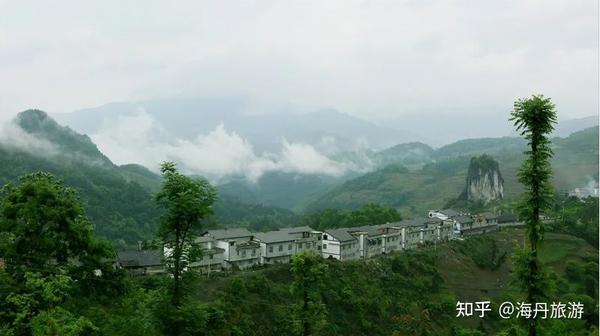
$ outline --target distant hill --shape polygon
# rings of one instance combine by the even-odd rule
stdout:
[[[316,175],[308,175],[278,172],[273,172],[263,175],[256,183],[250,182],[243,178],[236,179],[218,186],[220,194],[236,198],[243,202],[269,205],[289,209],[300,210],[304,207],[305,203],[321,195],[332,187],[337,185],[343,181],[338,178]]]
[[[552,136],[559,137],[567,137],[573,133],[578,132],[584,130],[588,128],[599,126],[598,115],[581,118],[564,120],[563,120],[558,123]]]
[[[489,153],[500,165],[500,170],[504,180],[504,195],[506,199],[513,199],[523,190],[515,175],[523,159],[523,154],[526,144],[523,139],[506,137],[492,139],[471,139],[457,142],[436,150],[430,163],[425,164],[421,169],[411,170],[394,166],[390,168],[383,168],[349,180],[307,205],[307,210],[313,210],[331,207],[338,208],[356,208],[372,202],[395,207],[405,214],[422,214],[425,210],[443,207],[448,201],[454,199],[463,189],[471,156]],[[553,183],[558,190],[565,190],[585,185],[592,179],[598,180],[598,126],[571,134],[568,138],[553,138],[553,147],[555,154],[552,163],[554,172]]]
[[[408,167],[419,167],[434,160],[435,156],[435,151],[433,148],[426,144],[418,142],[413,142],[409,143],[405,143],[394,146],[375,153],[371,156],[377,165],[384,166],[391,164],[399,163]]]
[[[122,117],[135,114],[143,111],[151,116],[166,133],[167,141],[175,138],[192,139],[201,134],[206,134],[220,124],[224,124],[229,131],[234,131],[249,141],[258,152],[279,150],[283,138],[312,145],[323,151],[331,150],[330,146],[335,145],[335,150],[352,150],[358,140],[364,140],[371,148],[380,149],[420,138],[418,134],[376,125],[372,123],[332,109],[322,109],[295,113],[292,107],[268,110],[256,110],[252,103],[243,99],[223,97],[225,98],[193,98],[114,103],[64,114],[57,114],[56,119],[80,132],[91,134],[97,133],[101,127]],[[334,140],[334,144],[330,141],[324,144],[323,139]]]

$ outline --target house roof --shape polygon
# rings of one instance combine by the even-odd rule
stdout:
[[[201,243],[210,242],[215,240],[215,238],[211,236],[199,236],[201,237],[197,237],[195,240],[196,243]]]
[[[208,234],[216,239],[231,239],[235,238],[250,237],[254,235],[251,232],[244,228],[233,228],[229,229],[213,230],[208,230],[204,235]]]
[[[459,212],[453,209],[449,208],[441,211],[439,211],[449,217],[455,217],[459,216]]]
[[[457,222],[462,224],[467,223],[473,223],[473,220],[471,216],[463,215],[462,215],[455,218],[453,219]]]
[[[261,233],[256,233],[255,235],[255,239],[261,242],[268,243],[286,242],[290,241],[294,241],[296,238],[293,236],[289,234],[289,232],[278,230],[274,231],[272,231]]]
[[[160,250],[133,250],[129,251],[118,251],[118,257],[119,263],[124,267],[138,267],[157,266],[162,265],[162,254]]]
[[[439,224],[444,221],[441,220],[441,219],[434,217],[433,218],[429,217],[419,217],[419,218],[400,220],[402,221],[391,223],[390,225],[394,226],[403,227],[410,227],[423,226],[426,224]]]
[[[300,226],[298,227],[285,228],[281,228],[278,230],[284,232],[289,233],[295,233],[310,232],[314,231],[313,229],[308,226]]]
[[[354,228],[336,228],[338,229],[334,229],[326,230],[325,233],[331,236],[340,242],[353,241],[357,239],[349,233],[349,229],[350,230]]]
[[[485,212],[480,215],[484,216],[487,219],[496,219],[498,216],[496,214],[489,212]]]
[[[512,222],[516,222],[518,221],[518,217],[515,215],[511,213],[506,213],[499,215],[497,218],[498,223],[505,223]]]

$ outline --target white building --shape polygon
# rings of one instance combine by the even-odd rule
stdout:
[[[212,237],[215,241],[216,247],[223,249],[224,268],[232,268],[245,269],[261,263],[261,253],[260,244],[253,240],[254,235],[246,229],[242,228],[232,228],[234,229],[211,230],[208,231],[203,234],[204,237]]]
[[[306,251],[312,251],[318,254],[320,253],[321,236],[321,232],[313,230],[313,229],[307,226],[299,226],[301,227],[286,228],[282,228],[277,231],[281,232],[285,232],[291,236],[295,239],[295,253],[300,253]]]
[[[291,261],[291,257],[296,253],[296,237],[288,232],[276,230],[278,231],[272,231],[256,234],[254,239],[260,244],[261,256],[261,264],[288,263]]]
[[[349,260],[355,260],[360,258],[359,247],[359,240],[348,232],[349,229],[343,228],[333,229],[324,231],[322,235],[322,245],[321,254],[323,258],[334,258],[342,261]]]
[[[202,249],[202,253],[199,259],[194,262],[190,263],[189,267],[196,269],[199,269],[201,273],[208,273],[221,271],[225,266],[224,254],[225,250],[222,248],[217,247],[216,241],[213,237],[207,236],[203,236],[196,238],[195,243]]]

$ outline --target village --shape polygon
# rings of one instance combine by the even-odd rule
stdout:
[[[206,231],[193,242],[203,251],[199,260],[190,263],[189,267],[203,274],[233,270],[242,270],[263,265],[289,263],[294,255],[307,251],[312,251],[324,257],[343,261],[367,259],[395,252],[435,245],[455,239],[498,231],[501,226],[521,225],[516,216],[509,214],[498,215],[488,212],[477,214],[452,209],[430,210],[426,217],[376,225],[330,229],[318,231],[306,226],[279,229],[273,231],[253,233],[245,228],[231,228]],[[163,257],[169,253],[169,249],[161,249],[120,251],[118,255],[118,265],[134,276],[146,276],[167,273]]]

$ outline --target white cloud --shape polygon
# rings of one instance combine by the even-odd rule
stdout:
[[[23,129],[12,121],[7,121],[5,122],[0,122],[0,145],[9,148],[13,148],[21,150],[40,156],[53,156],[59,153],[58,148],[50,142],[43,139],[40,139],[33,135],[24,131]]]
[[[213,130],[205,134],[200,134],[193,140],[176,139],[166,142],[164,131],[148,113],[141,110],[132,115],[122,116],[113,121],[104,125],[99,132],[90,136],[101,151],[117,164],[138,163],[156,171],[161,161],[170,160],[177,162],[186,173],[202,175],[214,181],[228,175],[243,175],[250,181],[256,182],[265,172],[278,171],[293,173],[339,176],[346,172],[352,166],[330,159],[308,144],[289,142],[283,138],[280,153],[256,153],[251,143],[234,132],[229,132],[223,124],[219,125]]]
[[[320,174],[338,176],[344,173],[347,168],[342,164],[332,160],[323,155],[310,145],[298,143],[290,143],[284,139],[283,144],[283,148],[281,157],[279,161],[279,165],[283,171],[303,173],[304,174]]]

